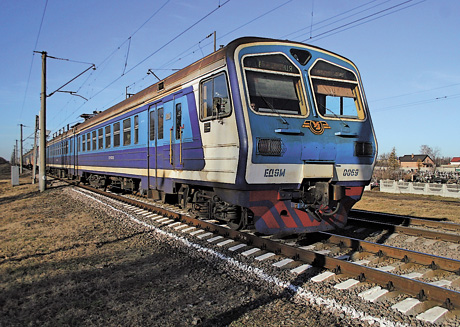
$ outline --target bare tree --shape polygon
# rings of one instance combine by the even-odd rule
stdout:
[[[390,179],[396,180],[400,178],[400,166],[395,146],[390,153],[383,153],[379,155],[379,158],[377,163],[377,167],[375,167],[373,176],[373,180]]]
[[[383,154],[379,154],[376,165],[378,166],[387,167],[388,165],[388,158],[390,157],[390,153],[381,153]]]
[[[439,158],[440,154],[440,150],[438,147],[432,148],[430,146],[426,145],[422,145],[421,144],[420,149],[421,154],[428,155],[434,162],[436,166],[439,166],[440,164]]]

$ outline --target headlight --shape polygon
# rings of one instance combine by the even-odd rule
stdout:
[[[258,138],[257,147],[257,154],[267,156],[280,156],[284,153],[283,148],[283,144],[281,139],[280,139]]]

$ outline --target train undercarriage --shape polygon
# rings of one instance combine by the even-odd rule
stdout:
[[[166,204],[175,205],[202,219],[217,220],[228,225],[231,229],[254,229],[255,221],[263,215],[251,210],[259,207],[250,204],[250,200],[246,205],[236,205],[222,199],[220,190],[216,190],[210,187],[184,184],[176,184],[172,194],[167,194],[161,191],[153,190],[146,191],[142,186],[141,180],[133,178],[90,173],[85,173],[81,176],[70,175],[66,169],[51,169],[50,173],[61,178],[68,178],[101,189],[109,189],[116,192],[127,193],[132,193],[151,198]],[[345,187],[332,184],[326,180],[305,180],[299,189],[283,189],[275,190],[276,196],[271,200],[272,206],[268,206],[268,211],[278,214],[281,219],[295,211],[305,213],[319,224],[323,224],[325,220],[331,220],[337,213],[342,212],[342,200],[346,198]],[[285,205],[285,209],[277,211],[278,203]]]

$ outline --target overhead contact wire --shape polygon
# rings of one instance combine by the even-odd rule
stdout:
[[[24,97],[20,113],[19,119],[21,119],[24,108],[27,95],[30,82],[30,80],[33,64],[35,53],[32,54],[32,59],[30,65],[28,76],[25,93],[24,92]],[[48,2],[48,0],[46,0],[45,5],[42,16],[38,32],[34,47],[36,50],[38,43],[41,32],[42,26],[43,24],[46,11]]]
[[[324,32],[314,36],[313,38],[318,38],[318,37],[329,33],[343,28],[344,27],[348,26],[357,22],[362,21],[369,18],[388,11],[413,1],[414,0],[408,0],[406,1],[398,4],[379,11],[353,21],[342,25]],[[305,42],[309,40],[311,38],[308,38],[303,40],[300,42]]]
[[[227,0],[221,5],[220,5],[204,16],[180,33],[167,42],[162,46],[153,52],[145,58],[129,69],[126,73],[127,74],[139,66],[154,55],[156,54],[174,41],[181,36],[187,32],[199,23],[208,17],[230,1],[231,0]],[[92,99],[101,93],[116,82],[123,76],[119,76],[98,92],[91,97],[90,99]]]

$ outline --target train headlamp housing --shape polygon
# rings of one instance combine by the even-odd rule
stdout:
[[[354,155],[360,157],[369,157],[373,156],[374,152],[373,146],[372,143],[368,142],[355,142],[355,151]]]

